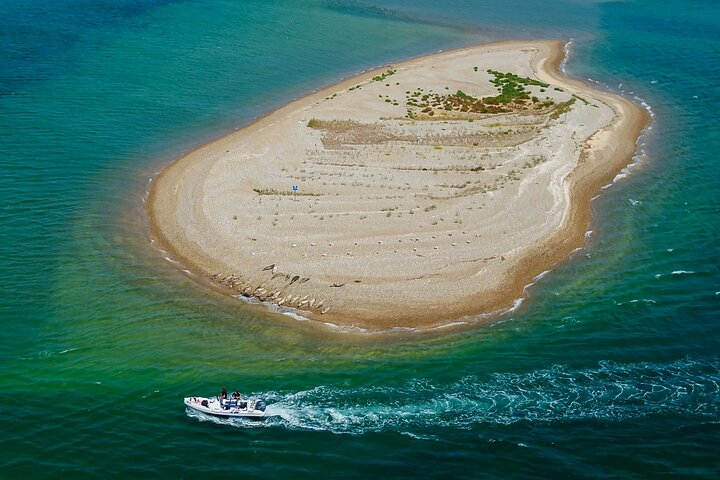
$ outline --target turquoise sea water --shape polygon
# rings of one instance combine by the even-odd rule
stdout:
[[[470,477],[640,478],[661,476],[718,478],[720,471],[720,113],[720,6],[713,0],[620,1],[562,0],[553,2],[286,0],[254,1],[206,0],[0,1],[0,286],[0,478],[241,477],[245,478]],[[654,118],[634,167],[593,202],[594,219],[588,245],[530,289],[529,300],[502,322],[472,331],[360,336],[310,328],[305,323],[239,304],[196,285],[151,247],[145,225],[143,198],[152,174],[186,150],[244,124],[291,99],[365,69],[415,55],[503,38],[572,38],[567,74],[622,92],[651,107]],[[182,396],[213,393],[224,385],[265,396],[278,416],[264,423],[212,422],[185,412]]]

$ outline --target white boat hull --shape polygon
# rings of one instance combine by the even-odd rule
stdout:
[[[261,402],[250,399],[242,399],[238,401],[221,400],[216,397],[186,397],[183,402],[187,407],[196,411],[209,415],[226,418],[239,418],[262,419],[266,417],[263,403],[262,409],[255,407]]]

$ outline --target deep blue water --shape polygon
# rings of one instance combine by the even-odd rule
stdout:
[[[0,316],[5,326],[0,345],[0,478],[73,478],[165,476],[342,477],[716,477],[720,476],[720,188],[720,5],[713,1],[455,1],[166,1],[0,1]],[[653,121],[632,168],[593,202],[593,232],[585,249],[544,277],[513,316],[487,328],[445,334],[359,337],[335,332],[318,333],[299,322],[240,305],[194,284],[158,255],[145,232],[143,197],[153,173],[183,152],[314,89],[370,67],[434,51],[505,38],[559,38],[571,42],[567,73],[622,93],[651,108]],[[217,424],[185,413],[180,398],[212,391],[226,383],[267,397],[281,416],[261,424]]]

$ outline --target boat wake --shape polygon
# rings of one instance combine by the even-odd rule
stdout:
[[[710,362],[686,359],[668,364],[653,364],[647,363],[625,364],[602,362],[596,368],[575,370],[562,366],[521,374],[496,374],[486,380],[468,376],[445,385],[417,379],[398,387],[370,387],[346,389],[324,386],[294,393],[272,392],[255,393],[269,400],[267,414],[271,417],[262,422],[239,419],[220,419],[196,413],[187,413],[192,417],[217,423],[241,427],[270,427],[360,435],[368,432],[395,431],[406,434],[422,435],[436,428],[466,429],[481,425],[508,425],[520,422],[560,422],[593,419],[616,421],[656,414],[676,414],[717,418],[720,413],[720,360]]]

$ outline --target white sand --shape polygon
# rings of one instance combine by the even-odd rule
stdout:
[[[647,120],[644,111],[625,99],[559,76],[557,69],[563,46],[556,42],[527,41],[484,45],[415,59],[392,66],[397,72],[378,82],[371,79],[389,68],[366,73],[284,106],[246,128],[204,146],[171,164],[154,183],[150,204],[153,233],[186,266],[236,294],[240,292],[304,311],[302,315],[339,324],[384,328],[398,326],[423,327],[446,324],[464,316],[493,312],[511,305],[532,278],[564,258],[583,241],[591,196],[631,159],[637,137]],[[542,93],[539,86],[526,87],[542,100],[549,96],[556,105],[580,95],[568,111],[553,118],[551,106],[538,114],[464,114],[439,110],[433,119],[406,119],[407,93],[420,88],[446,96],[460,90],[476,98],[498,94],[487,68],[527,76],[552,84]],[[309,128],[310,119],[320,119],[322,128]],[[357,123],[326,123],[334,120],[350,120]],[[292,185],[299,186],[299,195],[292,196]]]

